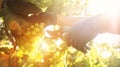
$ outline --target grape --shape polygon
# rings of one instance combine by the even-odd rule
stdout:
[[[35,46],[37,42],[39,45],[39,40],[40,40],[44,33],[44,24],[40,24],[36,23],[34,24],[29,26],[27,29],[20,37],[16,38],[17,46],[18,46],[26,51],[30,51],[29,50],[31,51]]]

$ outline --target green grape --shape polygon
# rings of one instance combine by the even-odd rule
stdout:
[[[40,62],[41,61],[43,57],[42,52],[41,54],[39,50],[40,42],[42,42],[42,38],[44,35],[44,24],[40,24],[36,23],[34,25],[30,25],[26,30],[20,37],[16,38],[16,42],[19,49],[17,49],[16,54],[16,56],[19,58],[18,65],[22,66],[25,65],[32,67],[30,65],[32,64],[33,66],[33,63]]]

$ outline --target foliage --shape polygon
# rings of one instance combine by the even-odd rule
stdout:
[[[72,15],[79,16],[83,16],[87,15],[87,14],[86,10],[87,12],[88,0],[27,0],[31,2],[32,2],[42,9],[44,11],[53,12],[59,15],[65,15],[74,16]]]
[[[62,15],[67,15],[71,16],[76,15],[78,16],[79,14],[79,16],[84,15],[86,14],[87,4],[88,0],[61,0],[63,1],[59,0],[60,1],[56,0],[52,0],[52,5],[49,10],[48,8],[48,10],[54,11],[54,12],[59,14]],[[71,12],[71,10],[72,10],[72,11]]]
[[[20,37],[23,39],[18,39],[18,43],[17,48],[13,54],[10,54],[9,61],[9,66],[14,67],[116,67],[120,66],[119,64],[120,60],[120,55],[119,51],[116,51],[116,49],[109,46],[105,43],[96,43],[92,41],[88,44],[91,45],[91,50],[87,50],[89,51],[85,54],[77,50],[70,46],[67,46],[66,42],[63,39],[58,45],[57,41],[59,41],[60,37],[52,38],[46,38],[44,32],[44,24],[37,24],[37,23],[35,24],[30,26],[24,34],[24,35]],[[5,52],[5,50],[2,50],[2,52]],[[58,30],[59,32],[61,31],[59,30]],[[99,46],[96,46],[97,45]]]

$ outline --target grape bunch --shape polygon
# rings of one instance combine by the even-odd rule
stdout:
[[[42,37],[44,34],[44,24],[40,24],[36,23],[34,24],[29,26],[27,29],[20,37],[16,38],[16,42],[19,48],[23,49],[24,50],[30,51],[36,47],[38,44],[39,46],[39,42]]]

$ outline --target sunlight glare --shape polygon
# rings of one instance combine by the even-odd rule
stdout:
[[[120,40],[120,36],[115,34],[107,33],[101,33],[103,34],[99,34],[92,40],[96,43],[100,43],[98,44],[104,43],[108,44],[110,46],[115,47],[119,47],[120,42],[119,44]]]
[[[41,45],[40,46],[40,50],[42,53],[43,54],[47,54],[49,51],[49,47],[46,42],[43,41]]]
[[[56,31],[60,29],[60,26],[58,25],[51,25],[47,26],[44,30],[45,34],[45,36],[50,38],[52,36],[46,31]]]
[[[56,45],[56,46],[60,47],[59,46],[64,43],[64,41],[60,38],[56,39],[58,40],[54,40],[54,41]]]
[[[120,3],[119,5],[120,1],[120,0],[89,0],[88,7],[88,12],[89,10],[90,14],[92,14],[92,15],[101,13],[113,15],[118,15],[116,14],[120,13]]]
[[[44,30],[45,34],[46,37],[51,37],[51,35],[46,31],[54,31],[54,26],[52,25],[50,25],[46,27],[45,28]]]
[[[112,54],[112,52],[108,51],[104,51],[101,53],[101,57],[104,58],[109,58]]]

